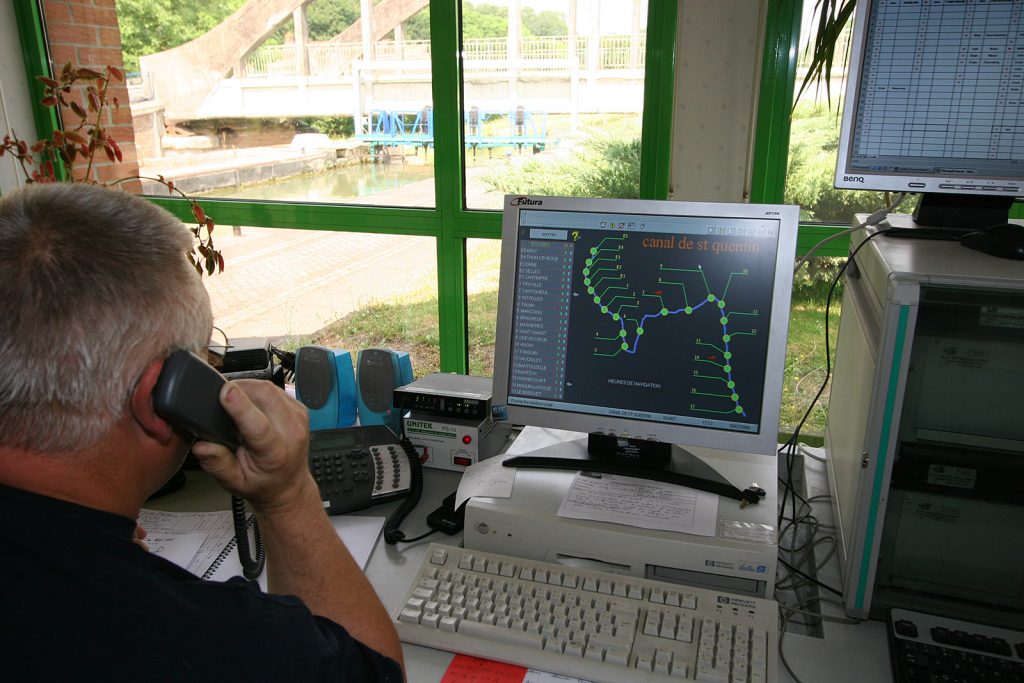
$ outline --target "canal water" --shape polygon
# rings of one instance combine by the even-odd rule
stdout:
[[[383,193],[391,195],[393,191],[411,184],[433,180],[433,165],[392,162],[392,164],[360,164],[338,167],[321,173],[297,175],[245,186],[221,188],[207,192],[202,196],[233,198],[249,200],[267,200],[324,203],[342,203]]]

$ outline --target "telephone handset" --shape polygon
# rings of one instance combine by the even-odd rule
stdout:
[[[233,451],[240,445],[241,439],[235,423],[220,404],[219,393],[226,379],[207,363],[189,351],[177,350],[167,358],[153,391],[154,411],[177,428],[199,439],[223,445]],[[239,558],[246,579],[255,580],[262,573],[265,562],[265,551],[257,522],[252,520],[256,557],[250,549],[244,501],[232,495],[232,512]]]
[[[422,492],[422,466],[417,451],[408,439],[399,437],[388,427],[381,425],[365,425],[345,428],[313,431],[310,435],[309,466],[320,489],[322,501],[329,514],[341,514],[402,498],[403,502],[387,519],[383,533],[386,543],[394,544],[405,539],[398,526],[404,518],[416,505]]]

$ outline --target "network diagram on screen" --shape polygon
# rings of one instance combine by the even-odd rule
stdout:
[[[605,215],[600,213],[530,210],[520,215],[508,404],[579,412],[751,433],[759,430],[778,239],[778,221],[753,218],[720,218],[643,215]]]

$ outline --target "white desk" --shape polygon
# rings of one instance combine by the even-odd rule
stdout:
[[[787,660],[803,683],[885,683],[891,680],[885,626],[882,622],[866,622],[856,626],[824,623],[825,639],[790,634],[783,638],[783,647]],[[394,614],[401,603],[431,541],[459,546],[462,534],[451,536],[437,533],[420,542],[390,546],[379,539],[365,571],[390,614]],[[202,472],[189,471],[186,487],[182,490],[151,502],[146,507],[180,511],[226,509],[230,498]],[[400,527],[411,538],[427,531],[425,519],[458,484],[460,473],[431,469],[426,469],[423,495],[420,502]],[[409,683],[436,683],[440,681],[453,655],[449,653],[413,645],[402,644]],[[397,506],[397,502],[369,508],[353,514],[386,516]],[[779,683],[796,683],[779,663]]]

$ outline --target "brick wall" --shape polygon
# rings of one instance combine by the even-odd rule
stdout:
[[[123,71],[121,41],[114,0],[44,0],[43,7],[48,43],[53,70],[59,73],[65,63],[71,62],[73,66],[88,67],[99,71],[108,66],[114,66]],[[139,172],[128,92],[125,83],[112,83],[108,89],[108,100],[116,97],[120,104],[118,109],[109,108],[102,123],[108,134],[119,145],[124,160],[112,164],[101,150],[94,159],[91,177],[102,184],[120,178],[135,176]],[[77,161],[74,169],[78,175],[85,173],[85,162]],[[139,191],[139,183],[126,183],[132,191]]]

